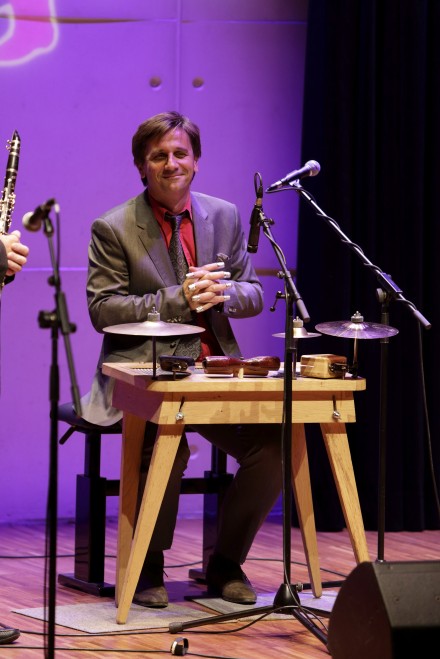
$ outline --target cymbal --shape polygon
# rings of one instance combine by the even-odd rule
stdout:
[[[382,324],[363,322],[363,317],[361,321],[338,321],[318,324],[315,328],[321,333],[345,338],[370,339],[382,338],[392,336],[398,333],[398,329]]]
[[[133,335],[157,337],[162,336],[176,336],[194,334],[204,332],[204,328],[193,325],[174,323],[168,323],[161,321],[145,321],[143,322],[119,324],[103,328],[103,332],[127,335]]]
[[[313,333],[307,332],[307,330],[303,327],[294,327],[293,330],[293,338],[311,338],[321,336],[319,333]],[[277,333],[272,335],[274,337],[281,338],[285,338],[285,332],[281,333]]]

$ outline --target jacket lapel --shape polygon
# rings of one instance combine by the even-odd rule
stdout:
[[[165,286],[176,285],[176,278],[160,228],[153,214],[150,206],[145,199],[145,192],[136,199],[135,211],[137,234],[150,258],[153,265],[156,269]]]
[[[202,265],[210,263],[212,259],[214,239],[213,232],[213,223],[209,221],[209,217],[207,212],[201,205],[198,199],[191,194],[192,213],[193,218],[197,264]]]
[[[159,275],[166,286],[176,285],[176,278],[160,228],[152,212],[151,206],[147,203],[144,192],[137,197],[135,205],[135,214],[137,234]],[[208,213],[202,206],[197,198],[191,195],[192,211],[194,230],[197,264],[202,265],[212,261],[214,238],[213,232],[214,228],[213,223],[209,221]]]

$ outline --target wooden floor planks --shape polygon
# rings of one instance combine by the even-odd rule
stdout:
[[[102,657],[113,659],[127,655],[134,658],[171,653],[171,646],[178,636],[188,640],[188,655],[199,655],[235,659],[263,659],[283,657],[294,659],[322,659],[330,656],[325,644],[294,617],[287,616],[281,620],[262,620],[253,624],[234,621],[189,629],[176,636],[170,633],[167,628],[153,632],[92,636],[59,626],[55,627],[55,656],[59,659],[80,656],[84,659]],[[34,659],[47,656],[45,650],[44,623],[38,620],[12,613],[12,609],[42,607],[47,593],[45,586],[45,523],[0,524],[0,623],[20,628],[22,634],[12,647],[0,646],[0,657],[16,657],[20,659]],[[187,578],[189,566],[197,567],[202,551],[202,522],[198,519],[178,519],[173,548],[166,553],[166,578],[171,600],[199,608],[197,604],[183,600],[186,591],[194,592],[195,583]],[[283,541],[281,520],[271,518],[259,532],[244,569],[259,593],[274,593],[283,585]],[[384,555],[385,561],[440,561],[440,531],[425,531],[420,533],[399,532],[385,534]],[[318,541],[322,580],[332,582],[344,579],[356,567],[347,532],[318,532]],[[74,526],[70,521],[59,521],[57,532],[57,573],[73,571]],[[299,530],[291,529],[291,583],[309,582]],[[116,520],[108,521],[105,581],[114,583],[116,545]],[[95,596],[56,584],[56,605],[97,602]],[[377,558],[377,532],[366,532],[372,562]],[[323,625],[328,625],[329,617],[322,619]],[[196,585],[202,594],[203,586]]]

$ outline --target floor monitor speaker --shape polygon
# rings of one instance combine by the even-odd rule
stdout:
[[[419,562],[362,562],[348,575],[337,596],[330,616],[328,635],[328,649],[333,659],[406,659],[410,657],[428,657],[440,651],[440,561],[423,561]]]

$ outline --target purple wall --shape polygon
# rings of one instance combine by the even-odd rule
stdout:
[[[47,281],[52,272],[48,238],[43,231],[28,234],[22,226],[22,215],[53,197],[60,206],[60,223],[52,211],[56,245],[59,240],[61,277],[71,322],[78,326],[70,340],[80,394],[87,393],[94,370],[101,340],[91,327],[86,307],[85,286],[90,225],[96,215],[142,190],[131,156],[131,138],[139,123],[156,112],[175,108],[190,116],[201,127],[203,153],[194,189],[220,196],[238,203],[246,232],[255,197],[254,172],[261,172],[265,187],[299,166],[307,0],[222,0],[130,0],[74,2],[12,0],[13,17],[0,19],[0,75],[2,94],[0,133],[0,173],[7,160],[6,143],[16,128],[22,140],[11,229],[22,229],[23,241],[31,247],[29,264],[13,285],[3,291],[1,308],[1,418],[2,464],[0,521],[44,518],[46,514],[50,446],[49,383],[52,347],[51,330],[39,327],[38,313],[55,309],[54,290]],[[259,251],[253,258],[265,288],[266,308],[259,318],[234,322],[244,356],[267,354],[283,356],[283,341],[271,335],[284,329],[284,302],[278,302],[275,314],[268,311],[282,282],[275,276],[279,264],[268,240],[261,233]],[[293,270],[296,260],[297,197],[293,191],[263,197],[264,214],[274,220],[272,231]],[[83,470],[83,437],[75,434],[58,451],[59,517],[73,517],[75,502],[75,476]],[[120,438],[104,439],[103,476],[118,478]],[[58,341],[61,402],[72,399],[63,336]],[[195,435],[192,473],[203,473],[210,453],[206,443]],[[181,503],[197,511],[197,502]],[[60,423],[59,436],[67,429]],[[108,512],[116,511],[116,500]]]

